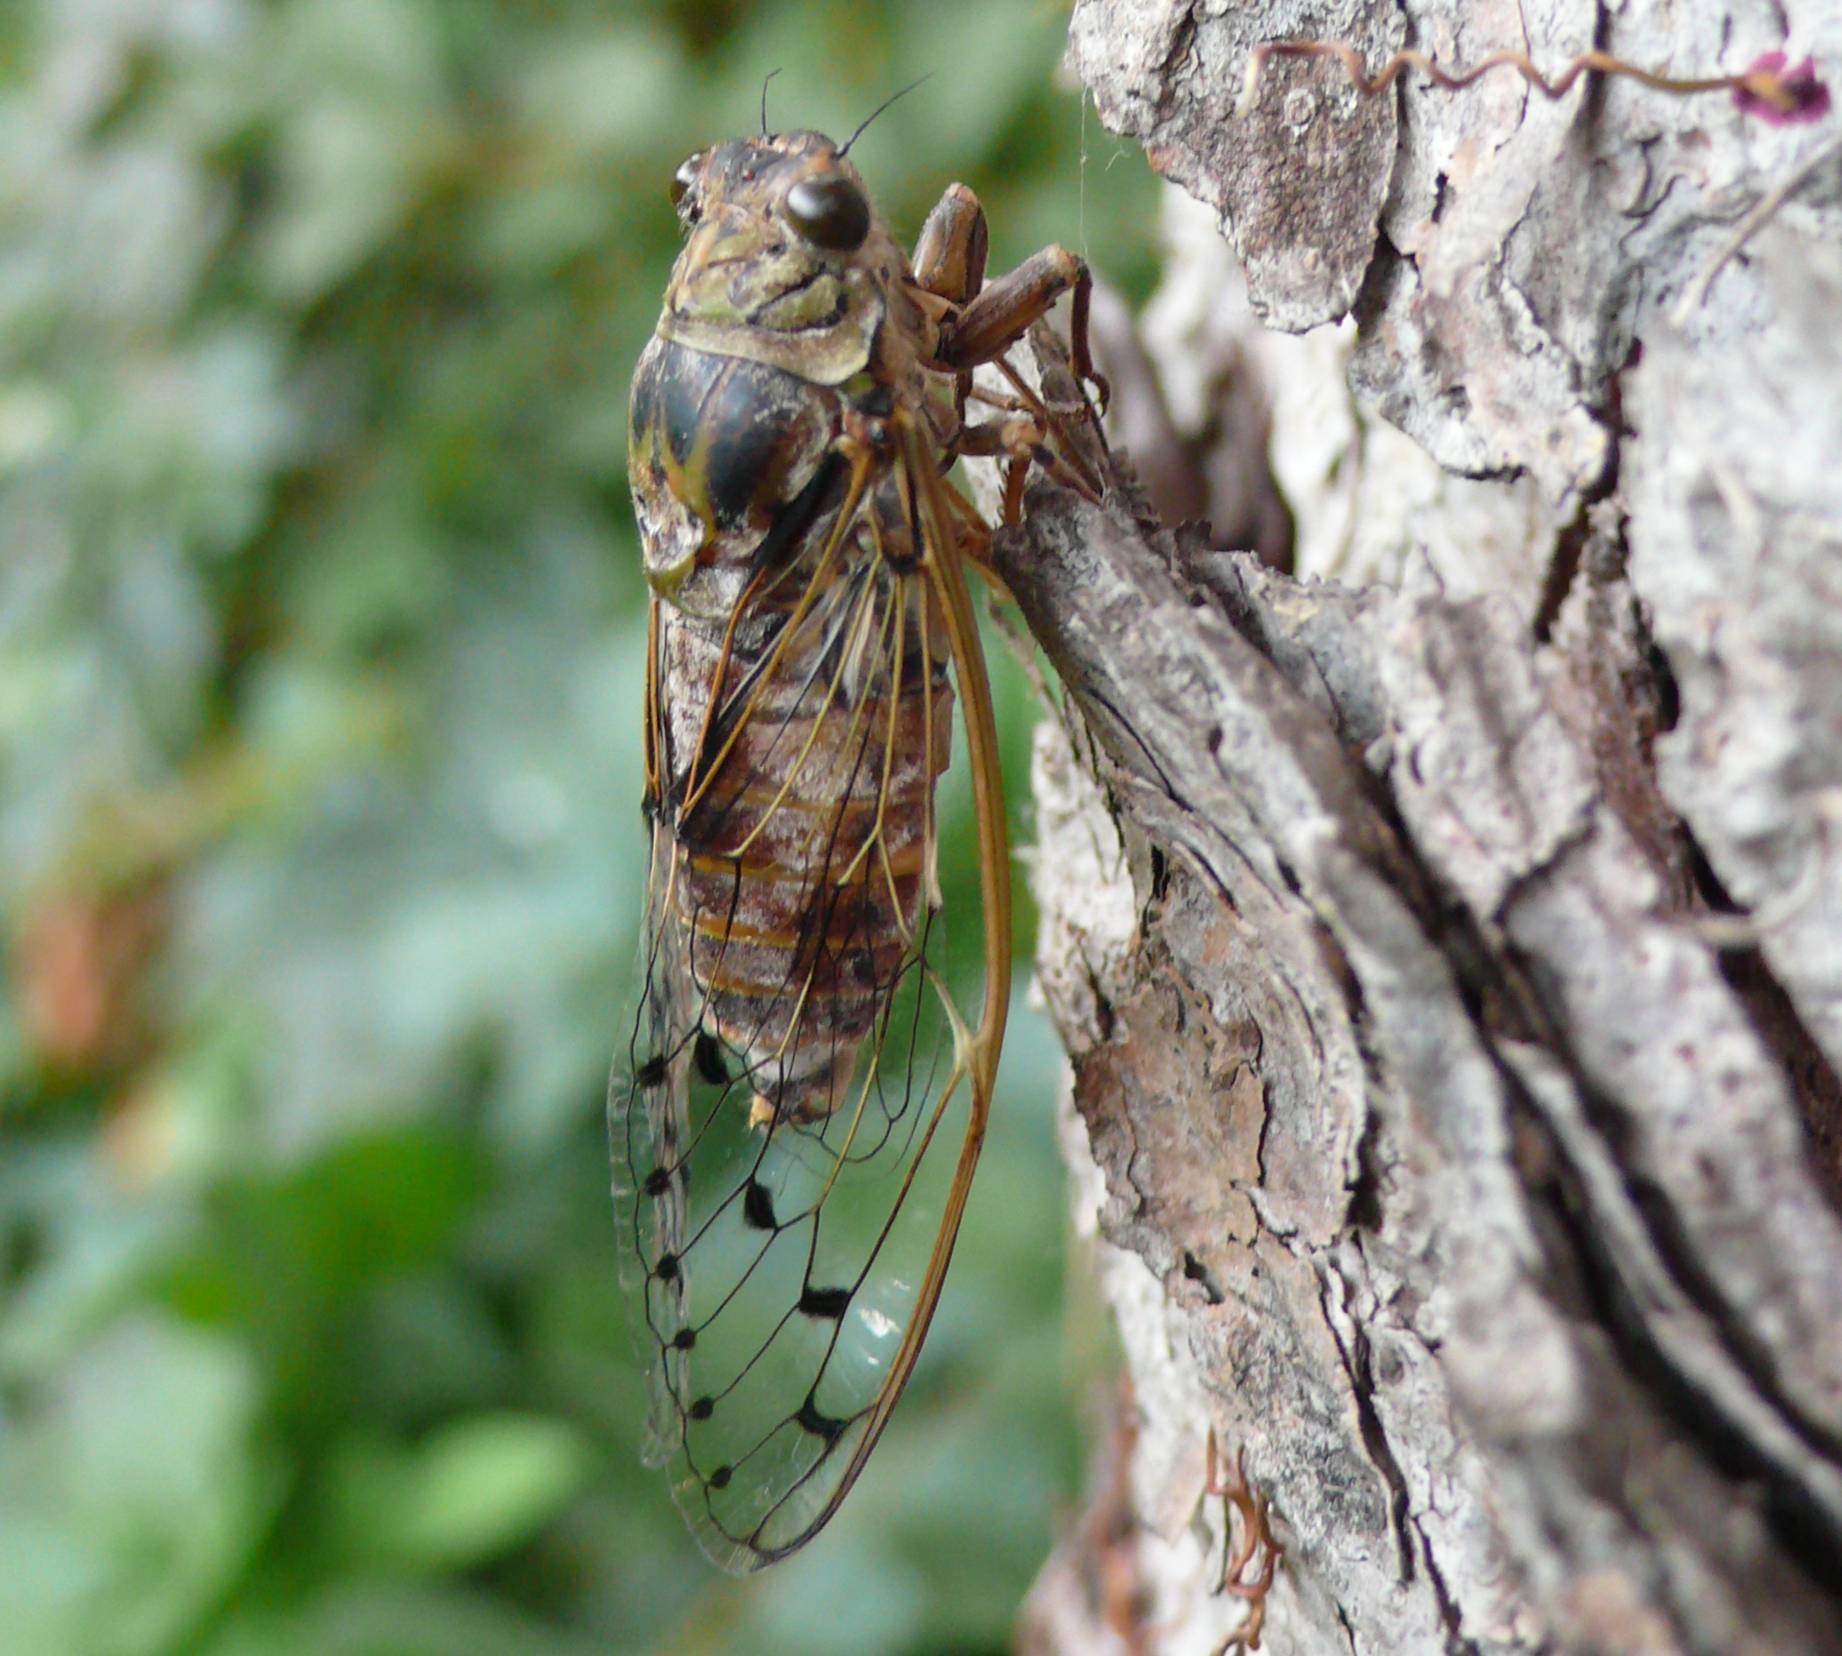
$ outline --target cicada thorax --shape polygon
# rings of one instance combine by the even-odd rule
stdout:
[[[824,505],[836,506],[843,469],[834,453],[842,399],[785,369],[744,357],[719,354],[656,335],[637,366],[631,399],[629,467],[648,583],[671,610],[722,622],[732,615],[759,575],[797,560],[807,531]]]

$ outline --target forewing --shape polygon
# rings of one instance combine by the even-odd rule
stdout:
[[[795,623],[832,632],[788,696],[735,687],[707,725],[705,751],[723,755],[700,781],[710,797],[766,799],[753,849],[782,834],[808,835],[813,854],[797,894],[798,924],[874,979],[876,1015],[867,1037],[834,1028],[835,1010],[796,951],[750,1025],[698,987],[686,951],[713,947],[736,972],[753,947],[744,856],[730,903],[705,903],[689,943],[677,900],[694,858],[661,812],[654,830],[643,995],[628,1065],[612,1092],[611,1131],[625,1286],[651,1384],[647,1460],[669,1466],[676,1499],[711,1558],[730,1571],[755,1569],[796,1549],[830,1517],[856,1477],[911,1369],[939,1291],[983,1133],[992,1054],[979,1014],[961,1012],[937,968],[931,791],[925,824],[895,824],[899,687],[932,670],[943,638],[969,715],[990,731],[982,663],[967,671],[964,627],[943,624],[938,582],[876,564],[808,603]],[[926,865],[920,910],[894,940],[874,924],[918,849]],[[792,1068],[823,1073],[836,1060],[830,1110],[791,1108],[783,1078]],[[668,682],[650,692],[655,778],[673,713]],[[912,473],[930,508],[911,515],[926,537],[943,533],[935,478]],[[839,778],[869,776],[890,810],[868,813]],[[990,776],[976,791],[983,813],[999,808]],[[981,844],[1001,844],[1002,823],[982,823]]]

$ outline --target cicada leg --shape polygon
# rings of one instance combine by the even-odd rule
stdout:
[[[1017,268],[985,287],[967,302],[943,348],[943,359],[951,366],[970,366],[997,358],[1020,338],[1064,293],[1071,293],[1070,345],[1077,379],[1096,388],[1102,409],[1110,398],[1110,387],[1093,365],[1088,336],[1093,276],[1084,260],[1056,244],[1039,250]]]
[[[1043,440],[1042,419],[1052,418],[1045,405],[1037,404],[1045,409],[1042,416],[1019,416],[1012,419],[963,428],[956,453],[967,458],[1004,458],[1004,483],[999,519],[1007,528],[1020,521],[1023,492],[1032,466],[1040,469],[1058,483],[1097,503],[1102,492],[1098,481],[1086,476]],[[1016,378],[1009,365],[999,358],[997,366],[1010,377]]]
[[[1093,280],[1084,260],[1056,245],[1041,250],[1015,270],[987,285],[985,276],[989,240],[983,211],[972,190],[954,183],[931,212],[917,242],[913,264],[916,283],[927,294],[943,302],[934,366],[957,375],[956,412],[961,428],[955,451],[966,456],[1007,457],[1003,518],[1008,524],[1019,516],[1023,483],[1032,464],[1089,498],[1099,498],[1102,480],[1080,464],[1078,447],[1069,441],[1065,421],[1087,416],[1099,435],[1098,418],[1084,400],[1063,405],[1045,402],[1011,368],[1004,356],[1064,293],[1072,293],[1070,353],[1077,386],[1092,384],[1104,408],[1110,388],[1092,365],[1088,319]],[[972,387],[971,370],[992,362],[1014,387],[1014,397]],[[1012,417],[967,425],[965,405],[971,399]],[[1063,439],[1056,449],[1047,444],[1052,434]]]
[[[925,289],[959,307],[968,306],[983,288],[988,252],[988,231],[982,208],[974,192],[961,183],[950,184],[926,220],[916,244],[912,262],[915,279]]]
[[[984,281],[988,239],[983,212],[974,193],[955,183],[929,215],[917,244],[913,268],[921,286],[960,307],[937,347],[940,366],[965,371],[1003,355],[1065,293],[1072,292],[1071,345],[1074,368],[1080,381],[1097,388],[1103,408],[1111,391],[1092,363],[1088,323],[1093,279],[1084,259],[1055,244],[1040,250],[1014,270],[988,284]]]

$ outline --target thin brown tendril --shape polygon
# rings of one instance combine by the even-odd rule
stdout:
[[[1284,1549],[1271,1530],[1268,1499],[1250,1485],[1245,1475],[1244,1451],[1237,1451],[1232,1479],[1221,1472],[1216,1435],[1211,1426],[1207,1440],[1206,1493],[1224,1498],[1224,1565],[1219,1591],[1247,1601],[1246,1617],[1216,1648],[1212,1656],[1227,1656],[1230,1651],[1258,1651],[1263,1630],[1267,1600]],[[1231,1547],[1235,1515],[1241,1519],[1242,1538],[1238,1547]],[[1261,1559],[1259,1574],[1249,1577],[1247,1571],[1257,1557]]]
[[[1542,74],[1525,54],[1514,51],[1496,52],[1462,73],[1450,75],[1419,50],[1403,50],[1388,59],[1374,78],[1367,76],[1363,58],[1352,46],[1342,41],[1289,41],[1263,44],[1253,50],[1236,116],[1246,116],[1254,106],[1258,85],[1269,58],[1333,58],[1342,64],[1354,85],[1366,97],[1382,92],[1409,69],[1418,69],[1445,90],[1462,90],[1495,68],[1514,67],[1530,85],[1552,101],[1563,97],[1583,74],[1591,72],[1631,78],[1652,89],[1678,95],[1723,91],[1750,94],[1783,115],[1796,113],[1800,101],[1778,73],[1759,67],[1738,75],[1677,79],[1646,70],[1594,49],[1578,55],[1553,81]]]

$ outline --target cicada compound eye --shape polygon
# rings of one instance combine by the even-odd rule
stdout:
[[[789,223],[806,239],[819,247],[836,252],[851,252],[863,244],[870,227],[870,207],[862,191],[841,173],[800,180],[787,191],[784,210]]]
[[[669,190],[670,199],[674,208],[681,208],[686,196],[695,184],[701,170],[703,152],[697,152],[686,158],[673,175]]]

